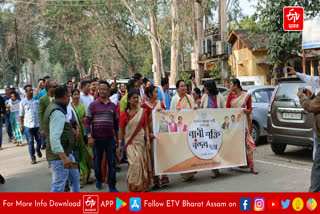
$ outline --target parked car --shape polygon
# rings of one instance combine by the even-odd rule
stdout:
[[[251,94],[252,108],[252,136],[255,143],[257,144],[261,136],[266,136],[267,134],[267,122],[268,108],[270,100],[272,96],[272,94],[275,88],[274,86],[249,86],[247,87],[243,87],[243,90],[246,91]]]
[[[306,87],[312,91],[312,87],[302,81],[296,77],[290,77],[288,78],[280,78],[279,83],[274,92],[271,99],[268,111],[268,132],[267,139],[271,146],[272,151],[276,154],[280,154],[284,153],[287,145],[303,146],[312,147],[313,145],[313,133],[312,129],[313,125],[313,113],[307,113],[301,106],[297,94],[298,88]]]
[[[217,88],[221,94],[229,90],[228,88],[217,86]]]

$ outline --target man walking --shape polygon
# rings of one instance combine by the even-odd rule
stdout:
[[[118,122],[117,109],[115,105],[109,100],[109,90],[110,88],[108,83],[104,81],[101,81],[99,87],[99,98],[93,101],[90,105],[88,109],[87,114],[85,118],[85,125],[86,131],[88,138],[88,142],[89,146],[93,147],[95,167],[96,187],[98,190],[102,189],[102,174],[101,163],[103,156],[105,150],[107,155],[108,169],[108,183],[110,192],[118,192],[115,185],[116,181],[116,145],[115,136],[118,140]]]
[[[41,89],[42,88],[41,85],[39,87],[39,83],[41,83],[40,79],[38,83],[38,88],[40,88],[41,90],[38,91],[37,89],[36,93],[33,98],[36,100],[37,100],[46,95],[48,92],[46,88],[42,89]],[[45,76],[43,80],[43,84],[44,86],[47,85],[48,82],[52,80],[51,79],[49,76]]]
[[[141,98],[141,105],[142,105],[146,102],[147,98],[147,97],[144,90],[143,85],[143,78],[141,74],[140,73],[136,73],[133,78],[135,78],[133,79],[137,82],[139,90],[140,91],[138,91]]]
[[[42,154],[40,150],[41,146],[41,139],[39,131],[39,125],[37,112],[38,108],[38,105],[39,101],[33,99],[33,90],[31,85],[26,85],[24,88],[26,94],[26,98],[23,99],[20,104],[20,130],[21,134],[25,133],[26,139],[28,144],[30,156],[31,156],[31,162],[32,164],[36,164],[35,150],[34,145],[34,140],[35,138],[37,144],[36,149],[37,154],[38,158],[42,158]]]
[[[55,96],[55,90],[57,86],[57,83],[54,81],[48,80],[45,87],[47,92],[48,92],[47,94],[40,98],[39,102],[38,111],[38,117],[40,130],[40,134],[42,138],[42,148],[40,149],[45,149],[46,147],[46,140],[44,128],[44,122],[45,122],[43,118],[44,117],[44,113],[46,109],[49,105],[54,100]]]
[[[65,85],[61,85],[56,88],[55,95],[55,101],[48,106],[44,114],[44,124],[47,140],[46,157],[51,167],[52,173],[52,179],[51,192],[64,192],[65,186],[67,179],[69,182],[70,188],[72,192],[80,192],[80,175],[77,164],[72,153],[75,143],[74,130],[70,122],[66,120],[67,110],[67,106],[70,100],[70,93]]]
[[[169,83],[168,78],[163,78],[161,81],[161,87],[158,87],[158,98],[164,105],[165,107],[166,105],[166,109],[170,109],[170,104],[168,95],[166,91],[169,89]]]
[[[80,100],[80,104],[81,104],[85,105],[86,111],[87,112],[88,110],[88,106],[89,108],[90,103],[94,101],[94,97],[89,94],[90,92],[90,82],[86,80],[82,80],[84,81],[81,81],[81,87]]]
[[[127,84],[127,91],[129,92],[131,90],[137,90],[138,92],[139,88],[137,81],[133,80],[129,80]],[[120,116],[124,110],[125,111],[126,107],[127,109],[127,94],[125,95],[121,98],[119,106],[120,108]],[[140,102],[138,106],[139,107],[141,107],[141,97],[139,97]]]
[[[319,76],[311,76],[306,74],[300,73],[295,71],[293,67],[288,67],[290,68],[290,72],[287,74],[294,75],[295,75],[303,81],[308,84],[312,86],[314,91],[315,96],[317,96],[317,95],[320,91]],[[317,144],[319,144],[319,142],[315,132],[313,133],[314,137],[313,155],[313,160],[315,160],[315,156],[317,147]],[[318,74],[320,71],[320,61],[319,59],[317,70],[318,68]]]
[[[35,89],[34,94],[34,100],[36,96],[39,95],[40,92],[45,90],[45,86],[44,81],[43,79],[39,79],[38,82],[37,88]]]
[[[9,139],[9,141],[10,143],[13,139],[15,142],[15,140],[13,136],[12,127],[10,121],[10,114],[7,110],[5,116],[5,121],[6,131],[8,135]],[[8,104],[10,99],[11,99],[11,92],[10,87],[6,87],[5,90],[4,101],[6,105]]]
[[[95,78],[91,80],[90,85],[90,90],[89,95],[93,96],[94,97],[95,97],[96,91],[99,83],[99,79],[97,78]]]
[[[320,93],[313,99],[311,100],[304,95],[303,91],[299,88],[298,92],[297,94],[300,100],[300,103],[302,107],[305,111],[314,113],[314,124],[313,129],[318,140],[320,136]],[[311,173],[311,185],[309,191],[312,192],[320,192],[320,144],[318,143],[317,145],[316,152],[315,156]]]
[[[6,110],[5,106],[5,102],[3,98],[3,97],[0,96],[0,151],[3,150],[2,147],[2,137],[3,133],[2,131],[3,121],[5,117],[4,114],[5,116]]]

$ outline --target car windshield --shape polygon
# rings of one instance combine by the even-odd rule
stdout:
[[[311,86],[305,83],[301,82],[284,82],[286,83],[281,83],[279,84],[279,88],[276,95],[275,100],[276,101],[298,101],[299,103],[299,99],[297,95],[298,89],[299,88],[307,88],[313,92],[313,91]]]

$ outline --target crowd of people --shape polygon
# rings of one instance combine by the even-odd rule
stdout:
[[[127,163],[129,166],[126,179],[129,192],[144,192],[154,188],[160,188],[170,184],[168,175],[156,176],[154,168],[154,143],[155,135],[153,131],[152,111],[191,109],[206,108],[210,109],[221,108],[243,108],[247,119],[246,126],[246,152],[248,164],[245,168],[249,168],[253,174],[259,173],[254,167],[253,156],[255,146],[251,136],[251,96],[242,90],[239,79],[233,79],[231,85],[231,92],[226,102],[219,92],[214,81],[207,81],[202,91],[195,86],[193,90],[182,80],[177,81],[176,86],[177,93],[171,98],[169,91],[169,82],[167,78],[163,78],[159,87],[153,85],[152,81],[137,73],[125,84],[118,86],[116,82],[117,77],[114,73],[114,80],[112,84],[97,78],[91,80],[83,79],[77,84],[74,78],[65,84],[59,84],[48,76],[38,81],[38,86],[35,90],[30,84],[24,87],[26,97],[21,100],[19,94],[14,90],[7,87],[5,96],[0,101],[0,109],[1,119],[5,120],[7,134],[10,142],[16,143],[19,147],[23,145],[23,138],[25,137],[29,149],[31,164],[37,164],[37,158],[42,158],[41,150],[45,150],[48,163],[52,173],[51,192],[62,192],[69,189],[73,192],[79,192],[81,187],[95,182],[90,170],[94,169],[96,189],[103,189],[103,183],[107,183],[111,192],[118,192],[116,185],[116,172],[121,170],[120,163]],[[168,130],[184,131],[183,118],[178,118],[178,124],[168,123]],[[196,172],[181,174],[185,182],[193,179]],[[220,175],[219,170],[212,170],[212,179]],[[0,140],[0,151],[2,149]],[[33,146],[36,140],[36,147]]]

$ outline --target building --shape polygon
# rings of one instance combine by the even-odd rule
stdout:
[[[231,75],[237,77],[241,81],[243,85],[270,85],[271,81],[271,72],[272,68],[269,64],[267,60],[267,48],[268,40],[267,36],[260,34],[255,34],[251,35],[250,30],[232,30],[229,35],[227,40],[232,46],[232,53],[229,58],[229,64],[231,67]]]

